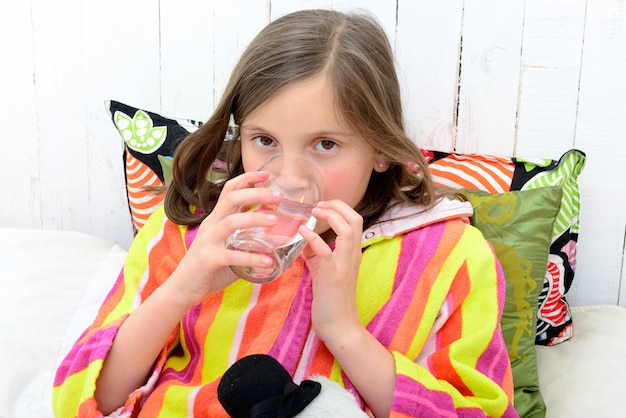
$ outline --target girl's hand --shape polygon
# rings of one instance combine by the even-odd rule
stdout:
[[[191,246],[175,271],[166,283],[173,287],[172,297],[176,297],[180,303],[190,307],[198,303],[207,295],[222,290],[237,279],[236,275],[230,270],[229,265],[240,265],[260,267],[267,266],[271,261],[268,257],[256,254],[252,254],[226,248],[226,239],[237,229],[255,226],[270,226],[277,222],[276,216],[253,212],[240,212],[240,208],[258,203],[277,204],[282,198],[280,194],[264,188],[255,188],[251,186],[267,179],[270,173],[265,172],[249,172],[232,179],[225,183],[223,190],[212,212],[203,221]]]
[[[335,341],[340,345],[342,340],[352,334],[350,332],[362,330],[356,307],[356,285],[361,259],[361,243],[363,218],[347,204],[338,200],[319,202],[312,214],[320,221],[325,221],[336,235],[334,252],[320,236],[305,227],[300,227],[300,232],[308,244],[303,254],[312,275],[313,296],[312,309],[312,324],[316,333],[330,349]]]

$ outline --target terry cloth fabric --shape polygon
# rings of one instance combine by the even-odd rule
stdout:
[[[358,314],[363,324],[394,356],[397,376],[392,403],[391,417],[462,415],[467,416],[518,417],[512,405],[513,388],[510,365],[499,323],[503,308],[505,290],[502,270],[491,248],[478,230],[466,221],[472,212],[469,203],[446,201],[427,211],[419,211],[398,205],[389,216],[412,214],[399,220],[384,222],[364,232],[364,249],[357,287]],[[119,412],[122,417],[223,417],[227,416],[217,399],[217,387],[222,375],[236,360],[254,353],[269,354],[284,366],[296,383],[315,375],[325,376],[353,392],[363,409],[367,409],[355,388],[311,327],[311,277],[301,257],[283,276],[273,282],[261,285],[239,280],[220,292],[208,296],[185,315],[162,351],[146,384],[134,391]],[[152,215],[135,239],[123,269],[94,322],[78,340],[58,369],[53,390],[53,407],[58,416],[100,417],[94,397],[95,383],[117,331],[124,321],[174,270],[194,238],[198,228],[175,225],[169,221],[161,208]]]

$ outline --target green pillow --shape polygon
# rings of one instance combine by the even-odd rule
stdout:
[[[481,231],[486,239],[491,242],[504,271],[506,282],[506,298],[501,325],[512,367],[514,386],[514,406],[521,417],[544,417],[546,409],[539,388],[535,348],[537,314],[539,294],[541,290],[547,265],[553,225],[560,207],[563,189],[557,185],[530,190],[512,191],[494,195],[483,191],[465,189],[461,190],[475,209],[470,222]]]

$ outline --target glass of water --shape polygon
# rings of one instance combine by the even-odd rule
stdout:
[[[291,266],[307,243],[298,232],[299,225],[304,225],[311,229],[315,228],[316,220],[310,213],[321,198],[322,175],[310,162],[302,158],[277,154],[268,159],[259,169],[270,173],[268,180],[254,187],[265,187],[281,193],[284,198],[276,205],[258,204],[246,209],[276,215],[279,221],[270,227],[254,227],[236,230],[227,240],[227,248],[270,256],[273,261],[271,265],[266,267],[231,266],[232,271],[241,278],[256,283],[267,283],[275,279]]]

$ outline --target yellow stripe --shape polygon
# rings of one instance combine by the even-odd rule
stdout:
[[[497,274],[495,268],[495,258],[487,260],[483,257],[473,257],[469,255],[473,250],[480,254],[488,254],[492,251],[488,247],[487,242],[483,241],[478,230],[474,228],[468,228],[453,251],[452,256],[466,257],[468,273],[470,280],[470,293],[476,290],[481,292],[480,304],[474,299],[475,303],[470,306],[465,303],[461,306],[463,319],[462,338],[484,334],[492,336],[498,323],[485,323],[483,318],[492,318],[495,322],[497,318],[498,302]],[[470,364],[476,364],[480,355],[485,351],[490,342],[490,338],[475,338],[475,343],[482,341],[483,345],[470,351],[453,353],[456,358],[462,358]],[[485,268],[485,260],[494,263],[494,268]],[[464,319],[482,317],[482,321],[468,321]],[[492,293],[486,294],[485,289],[493,289]],[[481,313],[476,312],[479,308]],[[445,265],[442,270],[446,269]]]
[[[205,382],[212,381],[218,378],[222,375],[223,370],[227,367],[230,354],[232,350],[237,350],[240,348],[232,346],[234,341],[239,319],[250,303],[253,287],[252,283],[241,280],[238,281],[227,287],[224,291],[223,301],[217,313],[214,321],[206,336],[205,351],[205,357],[209,360],[204,362],[202,374]],[[248,300],[246,304],[240,303],[241,300]],[[216,365],[222,365],[222,367],[216,367]]]
[[[174,416],[190,416],[188,402],[191,392],[197,387],[193,386],[171,385],[173,386],[168,387],[163,397],[162,406],[159,411],[158,417],[167,418]]]
[[[366,251],[367,255],[362,258],[357,285],[356,294],[356,301],[366,301],[358,304],[358,311],[359,317],[363,325],[367,325],[388,300],[392,293],[399,257],[402,245],[402,237],[395,237],[397,238],[387,239],[384,245],[372,245],[368,247]],[[371,280],[373,276],[377,280]]]
[[[174,356],[168,356],[164,368],[171,368],[179,372],[183,370],[186,366],[187,367],[191,359],[190,352],[186,343],[186,339],[181,326],[179,324],[179,336],[178,340],[180,344],[183,354]]]
[[[95,360],[89,364],[89,366],[82,371],[76,372],[66,378],[62,385],[54,387],[52,393],[54,416],[67,417],[73,417],[77,416],[79,406],[88,399],[92,397],[92,395],[95,391],[95,383],[85,387],[85,382],[95,382],[95,378],[89,378],[90,375],[93,376],[98,374],[102,366],[102,360]],[[72,402],[60,402],[61,399],[72,399]],[[61,398],[61,392],[67,394]]]
[[[165,216],[163,206],[160,206],[154,214],[142,228],[130,248],[124,267],[125,286],[126,286],[122,299],[110,313],[105,320],[103,326],[105,326],[118,318],[122,314],[129,312],[139,301],[135,300],[139,283],[135,281],[142,278],[148,267],[148,255],[153,245],[148,243],[161,233]],[[133,277],[133,281],[129,280]]]

